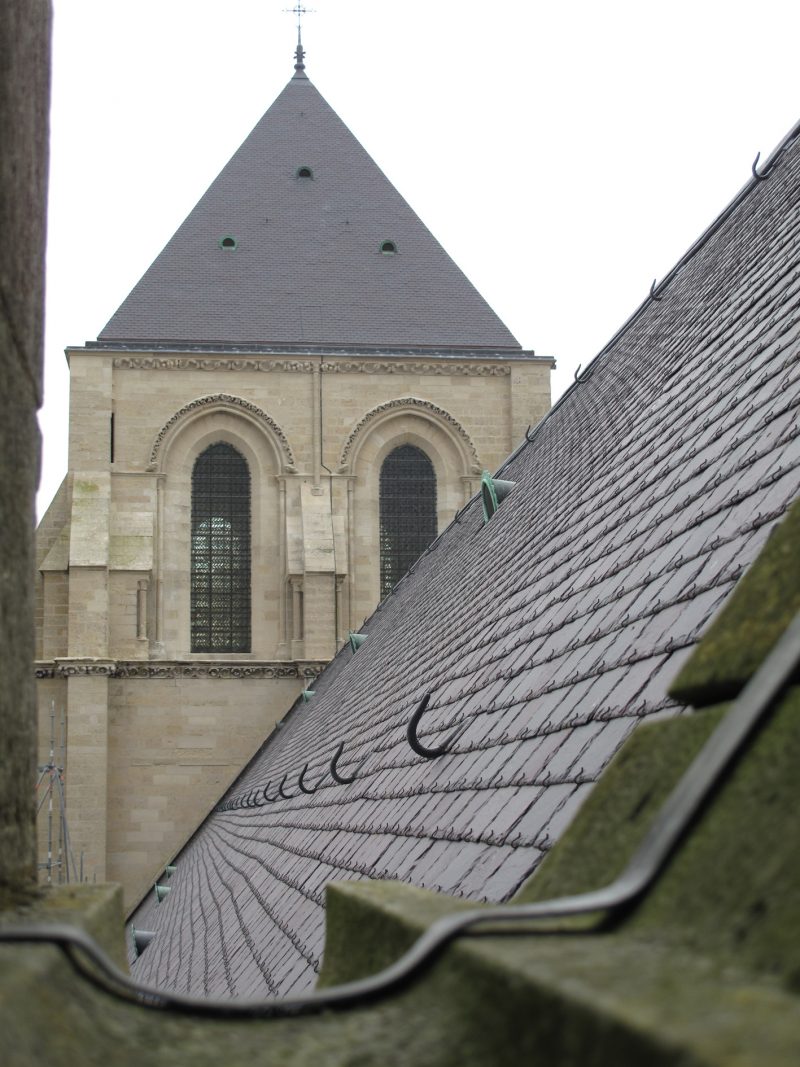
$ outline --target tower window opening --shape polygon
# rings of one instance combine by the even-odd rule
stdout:
[[[250,474],[246,460],[236,449],[226,443],[217,443],[206,449],[196,460],[192,475],[191,594],[191,652],[249,652],[251,647]]]
[[[407,443],[394,449],[386,458],[381,466],[379,495],[380,567],[380,599],[386,597],[437,535],[436,494],[436,477],[431,461],[422,450]]]

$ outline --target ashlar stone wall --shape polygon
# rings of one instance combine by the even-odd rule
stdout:
[[[66,723],[65,785],[72,852],[86,879],[122,881],[129,906],[135,903],[324,663],[378,605],[380,582],[378,541],[380,468],[387,455],[400,444],[413,443],[430,458],[437,482],[437,522],[440,532],[478,488],[482,469],[493,470],[549,407],[551,359],[525,355],[513,360],[462,355],[272,355],[253,353],[163,353],[90,347],[70,349],[71,409],[69,463],[65,482],[39,528],[37,667],[41,681],[40,762],[48,760],[51,706]],[[244,457],[251,475],[251,651],[211,655],[190,651],[191,480],[195,462],[209,444],[228,442]]]

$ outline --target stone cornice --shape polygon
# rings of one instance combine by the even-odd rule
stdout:
[[[113,366],[122,369],[157,371],[240,371],[310,373],[318,364],[299,359],[294,360],[238,357],[152,356],[114,358]],[[512,373],[509,363],[459,362],[445,359],[436,361],[407,361],[399,357],[389,360],[364,359],[323,362],[321,366],[323,373],[404,374],[447,376],[503,377]]]
[[[35,666],[36,677],[40,679],[79,677],[104,677],[118,679],[194,679],[217,680],[240,679],[312,679],[318,676],[327,664],[320,662],[284,662],[263,661],[235,662],[214,660],[196,661],[129,661],[66,659],[59,659],[51,661],[36,661]]]

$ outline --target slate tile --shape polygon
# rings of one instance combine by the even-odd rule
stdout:
[[[546,786],[526,813],[512,825],[506,839],[509,843],[525,845],[533,843],[545,830],[547,824],[557,810],[576,789],[574,784],[556,785]]]
[[[481,812],[473,818],[471,830],[473,834],[496,840],[502,839],[508,831],[533,804],[542,793],[542,787],[525,785],[518,787],[508,787],[487,791],[484,806]]]
[[[484,527],[474,504],[369,621],[370,643],[356,665],[339,657],[317,682],[317,699],[273,736],[231,792],[285,779],[293,785],[306,759],[312,781],[325,769],[341,737],[346,739],[345,769],[370,754],[357,784],[343,788],[326,780],[313,797],[302,795],[264,808],[213,816],[183,851],[173,894],[158,909],[148,896],[135,914],[137,926],[159,929],[159,939],[134,965],[134,973],[193,990],[226,990],[223,940],[237,989],[258,989],[264,978],[239,929],[241,915],[280,972],[281,992],[309,988],[315,972],[285,932],[301,938],[306,953],[323,951],[322,894],[329,879],[361,877],[362,870],[423,885],[441,884],[475,899],[503,900],[512,895],[566,828],[635,721],[684,712],[667,694],[669,684],[699,636],[765,541],[775,521],[800,489],[800,435],[796,433],[800,370],[787,360],[798,343],[797,283],[771,250],[773,242],[789,255],[796,204],[786,211],[785,187],[774,182],[737,206],[734,218],[697,250],[669,282],[670,301],[646,307],[605,354],[586,383],[572,392],[511,463],[507,475],[518,483],[499,520]],[[436,696],[422,736],[441,739],[450,723],[469,716],[469,728],[449,755],[422,761],[409,752],[404,730],[420,694],[430,689]],[[796,186],[800,172],[800,143],[779,162]],[[526,785],[548,774],[583,778],[581,784]],[[260,909],[233,866],[246,873],[272,910]],[[491,594],[476,567],[491,559]],[[418,837],[386,832],[399,819]]]
[[[637,724],[634,718],[621,717],[603,725],[599,731],[592,736],[576,761],[580,768],[583,777],[587,778],[596,779],[610,760],[614,756]]]
[[[484,895],[488,901],[498,903],[506,902],[520,889],[523,884],[533,873],[543,857],[544,853],[535,847],[528,846],[514,849],[507,857],[503,863],[487,880],[484,887]]]

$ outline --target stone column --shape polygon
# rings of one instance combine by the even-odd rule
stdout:
[[[335,587],[336,605],[335,616],[337,624],[336,642],[337,646],[346,640],[346,631],[344,625],[345,616],[344,599],[343,591],[344,593],[345,575],[337,575],[335,579]]]
[[[49,83],[50,5],[46,0],[6,0],[0,6],[0,308],[0,516],[0,737],[0,896],[30,886],[35,876],[35,834],[33,789],[35,766],[35,729],[33,589],[34,567],[33,536],[40,442],[35,414],[40,402],[43,331],[43,295]]]
[[[299,577],[290,577],[290,583],[292,594],[292,622],[291,645],[293,659],[303,658],[304,653],[303,648],[304,627],[303,616],[303,580]]]
[[[140,579],[137,584],[137,639],[140,641],[147,641],[148,637],[148,601],[149,581],[146,579]]]
[[[321,456],[322,442],[320,432],[321,419],[320,414],[321,388],[321,358],[319,363],[313,363],[311,387],[312,391],[312,443],[313,455],[312,459],[313,485],[315,489],[321,485]]]

